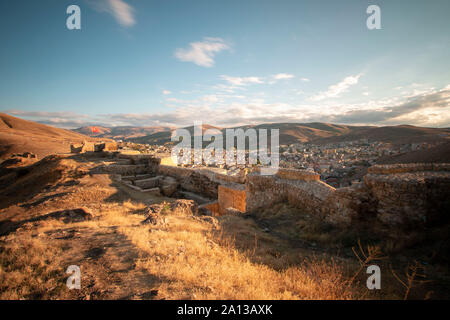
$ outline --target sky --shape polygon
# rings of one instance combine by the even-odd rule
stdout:
[[[15,116],[64,128],[73,128],[89,125],[118,126],[188,126],[197,121],[223,127],[273,122],[322,122],[356,125],[393,125],[406,124],[431,127],[450,127],[450,0],[421,1],[411,0],[312,0],[308,1],[294,0],[70,0],[1,0],[0,5],[0,110]],[[66,25],[68,5],[79,5],[81,16],[81,30],[69,30]],[[366,12],[369,5],[379,5],[381,29],[369,29],[365,23],[371,14]]]

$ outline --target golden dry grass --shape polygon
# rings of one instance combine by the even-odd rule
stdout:
[[[45,299],[59,293],[64,288],[63,275],[63,271],[60,267],[60,262],[58,256],[59,248],[53,248],[36,238],[32,239],[23,238],[17,241],[6,245],[0,254],[0,299]]]
[[[137,267],[164,280],[159,289],[163,296],[173,299],[333,299],[354,299],[356,294],[345,286],[344,268],[335,262],[317,258],[306,261],[300,266],[278,271],[266,265],[252,262],[248,252],[236,250],[232,239],[224,239],[223,234],[218,238],[212,224],[187,217],[167,215],[167,226],[162,228],[130,225],[130,219],[126,212],[140,210],[140,206],[127,202],[122,206],[123,210],[111,210],[105,213],[104,220],[114,224],[119,223],[118,231],[124,234],[140,249],[147,253],[148,257],[137,262]]]
[[[336,250],[337,240],[355,245],[353,235],[334,230],[306,215],[285,205],[278,205],[259,213],[259,219],[230,216],[205,219],[182,212],[172,213],[169,205],[162,213],[167,223],[157,226],[140,224],[145,218],[143,214],[149,202],[162,202],[168,199],[142,199],[117,187],[108,175],[86,173],[98,164],[87,160],[80,163],[75,159],[54,159],[55,164],[40,164],[47,170],[62,169],[62,175],[44,182],[52,187],[36,190],[36,194],[23,201],[18,197],[15,204],[0,209],[1,223],[19,223],[69,208],[84,208],[94,217],[90,221],[66,223],[52,218],[21,224],[19,229],[0,237],[0,299],[137,299],[146,298],[145,293],[155,289],[159,291],[157,298],[174,299],[326,299],[403,298],[404,288],[390,275],[395,286],[386,280],[390,276],[383,273],[383,293],[373,293],[366,290],[364,272],[349,287],[348,283],[359,266],[356,256],[342,257]],[[75,262],[81,265],[84,286],[81,292],[68,291],[65,285],[65,269]],[[259,224],[262,220],[274,222],[269,233]],[[98,256],[88,256],[93,249],[103,253]],[[22,177],[32,185],[33,175]],[[414,289],[409,296],[421,298]],[[71,229],[76,236],[65,238]],[[316,242],[318,248],[310,248],[311,242]],[[293,245],[292,239],[301,243]]]

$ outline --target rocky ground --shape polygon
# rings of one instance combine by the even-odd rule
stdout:
[[[406,256],[401,259],[373,261],[383,265],[383,290],[377,292],[369,291],[365,286],[365,270],[359,272],[359,263],[352,250],[361,234],[335,230],[294,209],[282,204],[253,215],[212,217],[199,215],[196,204],[191,200],[180,200],[154,195],[145,195],[113,180],[110,174],[102,173],[98,169],[110,160],[101,157],[73,156],[50,156],[40,161],[30,157],[23,161],[6,163],[0,169],[0,299],[333,299],[404,298],[405,288],[391,275],[390,264],[402,280],[404,268],[413,260]],[[437,298],[445,296],[448,282],[446,264],[436,263],[427,274],[432,276],[433,284],[415,282],[408,298]],[[69,290],[65,284],[68,276],[65,272],[70,265],[81,266],[81,290]],[[363,250],[367,250],[370,238],[361,239]]]

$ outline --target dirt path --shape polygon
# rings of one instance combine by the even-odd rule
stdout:
[[[117,226],[112,226],[96,229],[83,227],[77,228],[62,228],[46,232],[44,236],[49,242],[59,246],[63,249],[61,266],[78,265],[81,270],[81,290],[74,289],[69,291],[68,299],[159,299],[156,289],[159,283],[159,279],[147,273],[135,269],[137,259],[145,258],[145,253],[136,248],[125,236],[117,232]]]

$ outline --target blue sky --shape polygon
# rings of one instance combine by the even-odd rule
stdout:
[[[0,110],[24,118],[67,128],[89,125],[192,125],[194,120],[221,126],[268,122],[307,122],[320,121],[336,123],[385,125],[404,124],[450,128],[450,1],[374,0],[311,1],[219,0],[198,1],[194,0],[90,0],[72,1],[54,0],[44,1],[2,0],[0,4]],[[81,8],[81,30],[68,30],[66,26],[66,8],[73,3]],[[368,6],[374,4],[381,8],[381,30],[369,30],[366,25]]]

